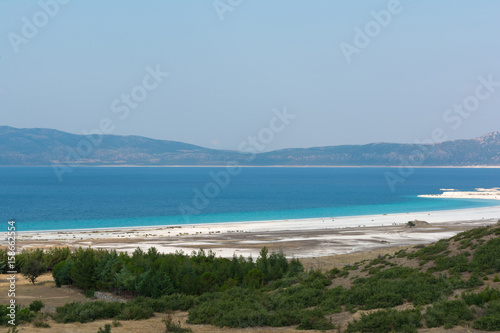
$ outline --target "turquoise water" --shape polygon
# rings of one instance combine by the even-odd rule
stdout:
[[[277,220],[320,217],[331,217],[412,212],[469,208],[499,205],[499,201],[489,200],[438,199],[420,198],[416,195],[441,193],[440,188],[453,188],[470,191],[476,187],[498,187],[500,183],[500,169],[418,169],[393,191],[387,183],[385,173],[397,170],[388,168],[243,168],[239,174],[225,178],[221,176],[226,168],[74,168],[72,173],[60,183],[51,168],[0,168],[0,219],[4,221],[15,218],[20,231],[102,228],[245,221]]]

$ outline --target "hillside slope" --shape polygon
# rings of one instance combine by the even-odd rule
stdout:
[[[132,256],[120,255],[110,250],[80,249],[72,252],[67,248],[44,250],[27,250],[18,254],[17,269],[24,270],[24,263],[34,259],[47,263],[58,286],[69,284],[82,289],[106,291],[115,298],[122,294],[128,301],[124,303],[118,302],[88,301],[66,304],[53,309],[50,324],[59,327],[72,323],[88,323],[100,320],[123,320],[125,328],[130,320],[144,320],[151,324],[154,317],[163,316],[174,311],[193,332],[216,332],[222,330],[231,332],[230,328],[239,331],[285,331],[275,327],[334,332],[439,332],[445,329],[454,332],[489,331],[500,331],[500,222],[493,226],[472,229],[430,245],[421,245],[325,271],[318,269],[305,270],[298,259],[287,261],[282,253],[269,253],[264,247],[256,260],[235,256],[232,260],[218,257],[214,253],[201,250],[188,255],[182,253],[162,254],[153,249],[143,253],[139,248]],[[425,228],[426,222],[414,220],[407,228]],[[7,260],[7,251],[1,250],[0,262]],[[35,316],[25,316],[24,321],[28,326]],[[0,312],[5,313],[8,309],[0,304]],[[79,325],[79,331],[83,332],[84,326]]]

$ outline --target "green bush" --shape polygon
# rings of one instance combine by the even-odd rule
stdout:
[[[154,312],[152,308],[150,307],[145,307],[137,305],[128,305],[123,308],[123,309],[120,314],[116,316],[116,319],[123,320],[135,320],[148,319],[154,316]]]
[[[39,300],[33,300],[29,305],[29,307],[30,311],[37,312],[38,312],[45,306],[43,302]]]
[[[105,324],[104,329],[100,328],[99,328],[97,333],[111,333],[111,325],[109,324]]]
[[[209,324],[220,327],[250,327],[263,326],[269,316],[269,314],[265,307],[267,295],[253,289],[237,287],[224,292],[208,293],[199,297],[199,304],[194,306],[189,312],[188,322],[192,324]]]
[[[466,303],[462,300],[453,300],[451,301],[443,301],[432,305],[431,307],[427,308],[425,316],[427,326],[430,328],[443,326],[446,328],[450,328],[456,325],[461,324],[465,322],[473,319],[473,312],[469,308]]]
[[[485,316],[474,320],[473,324],[473,328],[478,330],[491,331],[500,331],[500,315],[488,315],[490,316]]]
[[[326,330],[333,329],[334,325],[326,320],[323,312],[318,309],[311,310],[304,310],[299,313],[300,323],[297,328],[301,330]]]
[[[421,260],[426,261],[432,260],[436,258],[438,254],[448,249],[449,244],[448,240],[441,240],[436,243],[432,245],[427,246],[415,252],[408,255],[408,259],[417,258]]]
[[[406,332],[410,333],[417,332],[417,328],[422,327],[422,316],[419,310],[410,310],[398,311],[391,309],[379,311],[366,315],[363,314],[360,320],[348,324],[347,333],[362,332],[372,332],[376,333],[397,332]]]
[[[466,303],[468,305],[475,305],[481,307],[483,307],[485,303],[487,303],[491,301],[500,299],[500,291],[496,289],[493,289],[488,287],[478,293],[462,293],[462,298]]]
[[[493,238],[485,244],[478,247],[475,252],[471,261],[470,265],[472,269],[477,272],[482,272],[486,270],[491,269],[495,272],[500,272],[500,256],[498,255],[500,252],[500,238]]]
[[[67,323],[78,322],[83,323],[90,322],[101,319],[111,319],[116,317],[121,313],[125,306],[125,304],[117,302],[112,302],[96,301],[94,302],[89,302],[85,303],[77,302],[68,303],[63,306],[56,308],[56,312],[53,317],[56,322],[63,323]]]
[[[16,321],[17,324],[22,323],[27,323],[32,322],[35,317],[37,315],[28,308],[23,308],[17,305],[15,305]],[[5,326],[9,325],[8,321],[11,320],[11,318],[7,315],[11,313],[11,309],[7,306],[3,305],[0,305],[0,325]]]
[[[496,299],[489,303],[484,316],[473,321],[473,328],[481,330],[494,331],[500,331],[500,300]]]

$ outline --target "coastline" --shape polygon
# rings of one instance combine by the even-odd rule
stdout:
[[[417,197],[428,198],[434,198],[471,199],[500,200],[500,188],[493,188],[489,189],[483,188],[476,188],[475,191],[458,191],[454,189],[442,189],[443,193],[434,195],[420,195]]]
[[[114,249],[118,251],[131,253],[138,247],[145,251],[154,246],[161,252],[174,252],[180,250],[189,253],[200,249],[211,250],[218,256],[231,257],[235,254],[256,257],[263,246],[267,246],[272,251],[283,250],[288,257],[309,258],[368,251],[383,248],[431,243],[443,238],[451,237],[460,232],[475,227],[496,224],[500,219],[500,206],[422,212],[319,218],[292,220],[282,220],[193,224],[189,225],[93,229],[35,232],[31,231],[19,232],[18,239],[20,248],[67,246],[74,248],[91,246],[95,248]],[[407,226],[408,221],[420,221],[414,229]]]

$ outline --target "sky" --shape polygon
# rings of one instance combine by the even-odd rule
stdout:
[[[429,0],[351,1],[314,0],[231,0],[199,1],[177,0],[153,1],[0,0],[0,124],[21,128],[52,128],[78,134],[98,132],[121,135],[134,135],[185,142],[216,149],[235,149],[250,136],[260,138],[264,150],[378,142],[412,143],[472,138],[500,129],[500,45],[498,41],[500,1]]]

